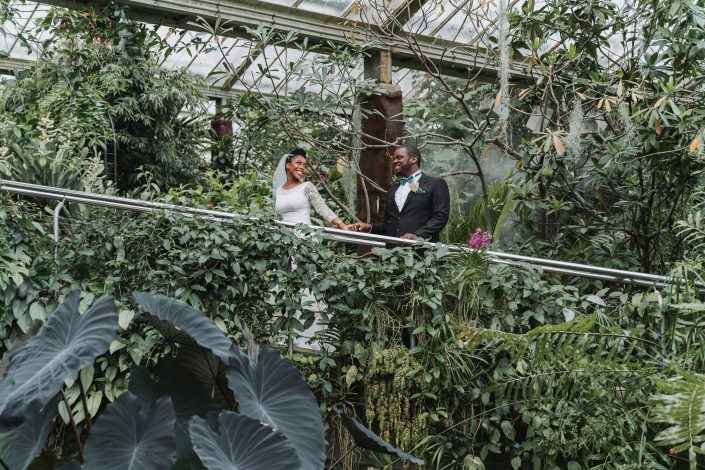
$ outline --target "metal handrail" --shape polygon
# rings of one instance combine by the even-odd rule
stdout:
[[[165,211],[195,217],[224,221],[236,219],[257,219],[239,214],[184,206],[173,204],[135,199],[103,194],[78,191],[0,179],[0,191],[29,196],[42,197],[67,202],[75,202],[110,208],[148,212],[157,211]],[[677,280],[671,277],[654,274],[621,270],[589,265],[488,250],[487,254],[489,263],[515,265],[528,264],[542,268],[546,272],[644,286],[664,287],[675,284]],[[367,233],[353,232],[327,227],[311,226],[322,231],[324,238],[339,242],[376,247],[384,247],[388,245],[419,245],[418,241],[409,240]],[[275,221],[280,225],[293,227],[297,224]],[[451,246],[457,250],[469,250],[469,247]],[[705,292],[705,285],[699,283],[698,287]],[[423,242],[430,245],[436,244]]]

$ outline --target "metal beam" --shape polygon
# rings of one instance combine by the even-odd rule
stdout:
[[[23,59],[8,57],[2,57],[0,60],[0,74],[5,75],[15,75],[18,73],[31,68],[36,64],[36,61],[28,59]]]
[[[203,20],[213,25],[218,21],[224,22],[231,29],[226,35],[236,37],[248,37],[246,29],[262,26],[285,32],[295,31],[301,39],[305,39],[310,43],[322,44],[331,43],[369,42],[372,50],[391,50],[394,65],[405,68],[424,70],[423,62],[419,61],[409,44],[413,43],[415,47],[444,74],[463,77],[474,76],[479,80],[494,82],[498,75],[498,66],[487,61],[485,53],[469,46],[428,36],[409,36],[401,30],[392,36],[387,35],[379,25],[357,23],[357,27],[352,27],[342,18],[279,5],[248,0],[241,1],[203,0],[119,0],[119,3],[129,7],[128,16],[134,20],[192,30],[199,30],[198,21]],[[108,1],[102,0],[89,2],[85,0],[42,0],[42,3],[73,9],[102,8]],[[515,67],[511,72],[513,80],[527,78],[524,69]]]

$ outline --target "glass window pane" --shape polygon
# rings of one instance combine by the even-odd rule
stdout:
[[[336,16],[343,16],[353,3],[353,0],[303,0],[297,7],[301,9],[326,14]]]

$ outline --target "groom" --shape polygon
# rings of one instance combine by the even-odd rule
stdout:
[[[449,190],[445,181],[441,178],[432,177],[421,172],[421,153],[416,147],[405,145],[396,148],[393,157],[393,170],[399,181],[387,192],[387,202],[383,223],[368,224],[360,222],[354,224],[355,230],[413,240],[420,238],[433,242],[438,242],[440,232],[448,222],[450,203]]]

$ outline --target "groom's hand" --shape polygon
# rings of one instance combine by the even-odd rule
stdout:
[[[407,233],[403,235],[399,238],[410,240],[415,240],[418,238],[417,235],[416,235],[412,233]]]
[[[361,222],[356,222],[358,223],[353,224],[354,230],[360,232],[370,232],[372,228],[373,227],[369,224]]]

